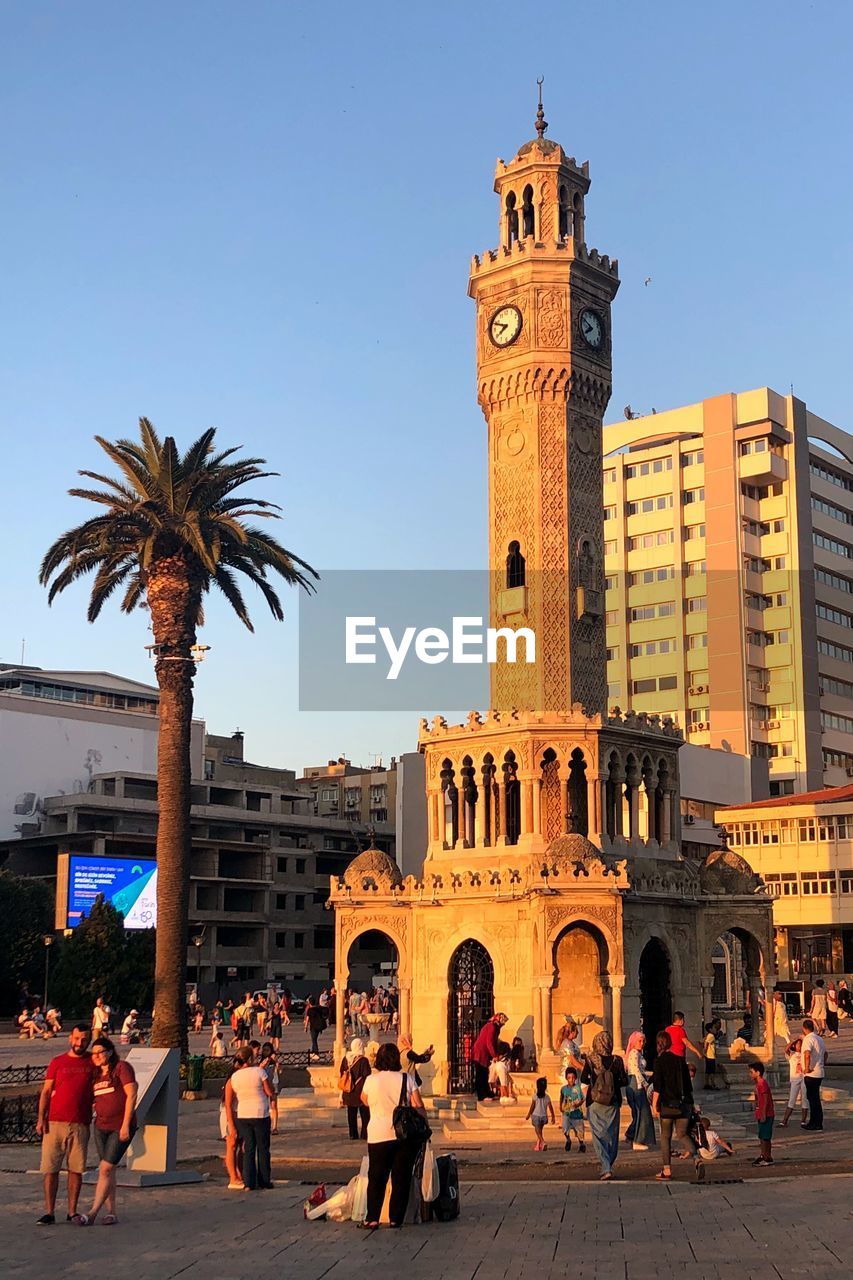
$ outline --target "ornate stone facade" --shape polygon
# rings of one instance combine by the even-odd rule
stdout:
[[[678,753],[682,737],[670,720],[629,712],[606,715],[601,428],[611,377],[610,303],[618,287],[617,264],[586,246],[584,204],[590,174],[541,133],[507,165],[499,161],[495,184],[501,206],[501,247],[473,261],[469,291],[477,305],[478,395],[488,425],[491,626],[530,626],[537,636],[539,660],[533,665],[505,662],[493,668],[492,709],[451,727],[441,717],[421,722],[419,746],[426,759],[429,844],[421,875],[403,880],[388,859],[368,849],[333,886],[338,989],[348,986],[348,949],[368,930],[383,930],[399,950],[400,1022],[421,1047],[433,1043],[437,1053],[425,1077],[435,1091],[464,1088],[472,1038],[490,1012],[501,1008],[542,1068],[555,1064],[555,1034],[569,1012],[583,1021],[585,1039],[607,1025],[620,1045],[624,1030],[642,1026],[652,1035],[677,1006],[686,1012],[694,1035],[710,1011],[713,948],[721,933],[733,930],[742,940],[750,992],[773,984],[772,906],[745,864],[689,862],[681,853]],[[338,1051],[342,1051],[343,1017],[339,1001]]]

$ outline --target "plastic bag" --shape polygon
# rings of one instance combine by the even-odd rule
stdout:
[[[324,1206],[328,1220],[338,1222],[349,1220],[351,1216],[355,1189],[355,1185],[358,1179],[354,1177],[346,1186],[341,1188],[326,1201]]]
[[[324,1208],[327,1197],[325,1184],[320,1184],[304,1203],[303,1207],[304,1217],[307,1219],[313,1219],[322,1216],[326,1210]]]
[[[364,1221],[367,1211],[367,1194],[369,1157],[363,1157],[360,1172],[353,1181],[355,1184],[353,1194],[353,1201],[351,1211],[351,1219],[357,1222]]]
[[[428,1203],[436,1199],[440,1190],[435,1157],[432,1148],[431,1143],[427,1143],[424,1151],[423,1168],[421,1183],[421,1192],[423,1200]]]

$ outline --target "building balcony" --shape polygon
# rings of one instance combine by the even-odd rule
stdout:
[[[777,453],[765,449],[765,451],[752,453],[739,458],[739,475],[742,480],[762,484],[766,484],[787,480],[788,474],[787,460]]]

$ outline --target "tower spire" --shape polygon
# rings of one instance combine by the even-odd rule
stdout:
[[[548,127],[548,124],[544,117],[542,97],[542,86],[544,82],[544,77],[538,77],[537,82],[539,92],[537,113],[535,126],[538,137],[542,139]]]

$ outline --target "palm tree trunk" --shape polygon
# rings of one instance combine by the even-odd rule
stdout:
[[[159,560],[146,588],[157,651],[156,674],[160,690],[158,755],[157,914],[155,969],[155,1015],[151,1041],[154,1047],[179,1047],[184,1054],[188,1048],[186,1012],[186,971],[191,843],[190,813],[191,801],[191,735],[194,665],[191,655],[200,596],[191,580],[187,565],[180,557]]]

